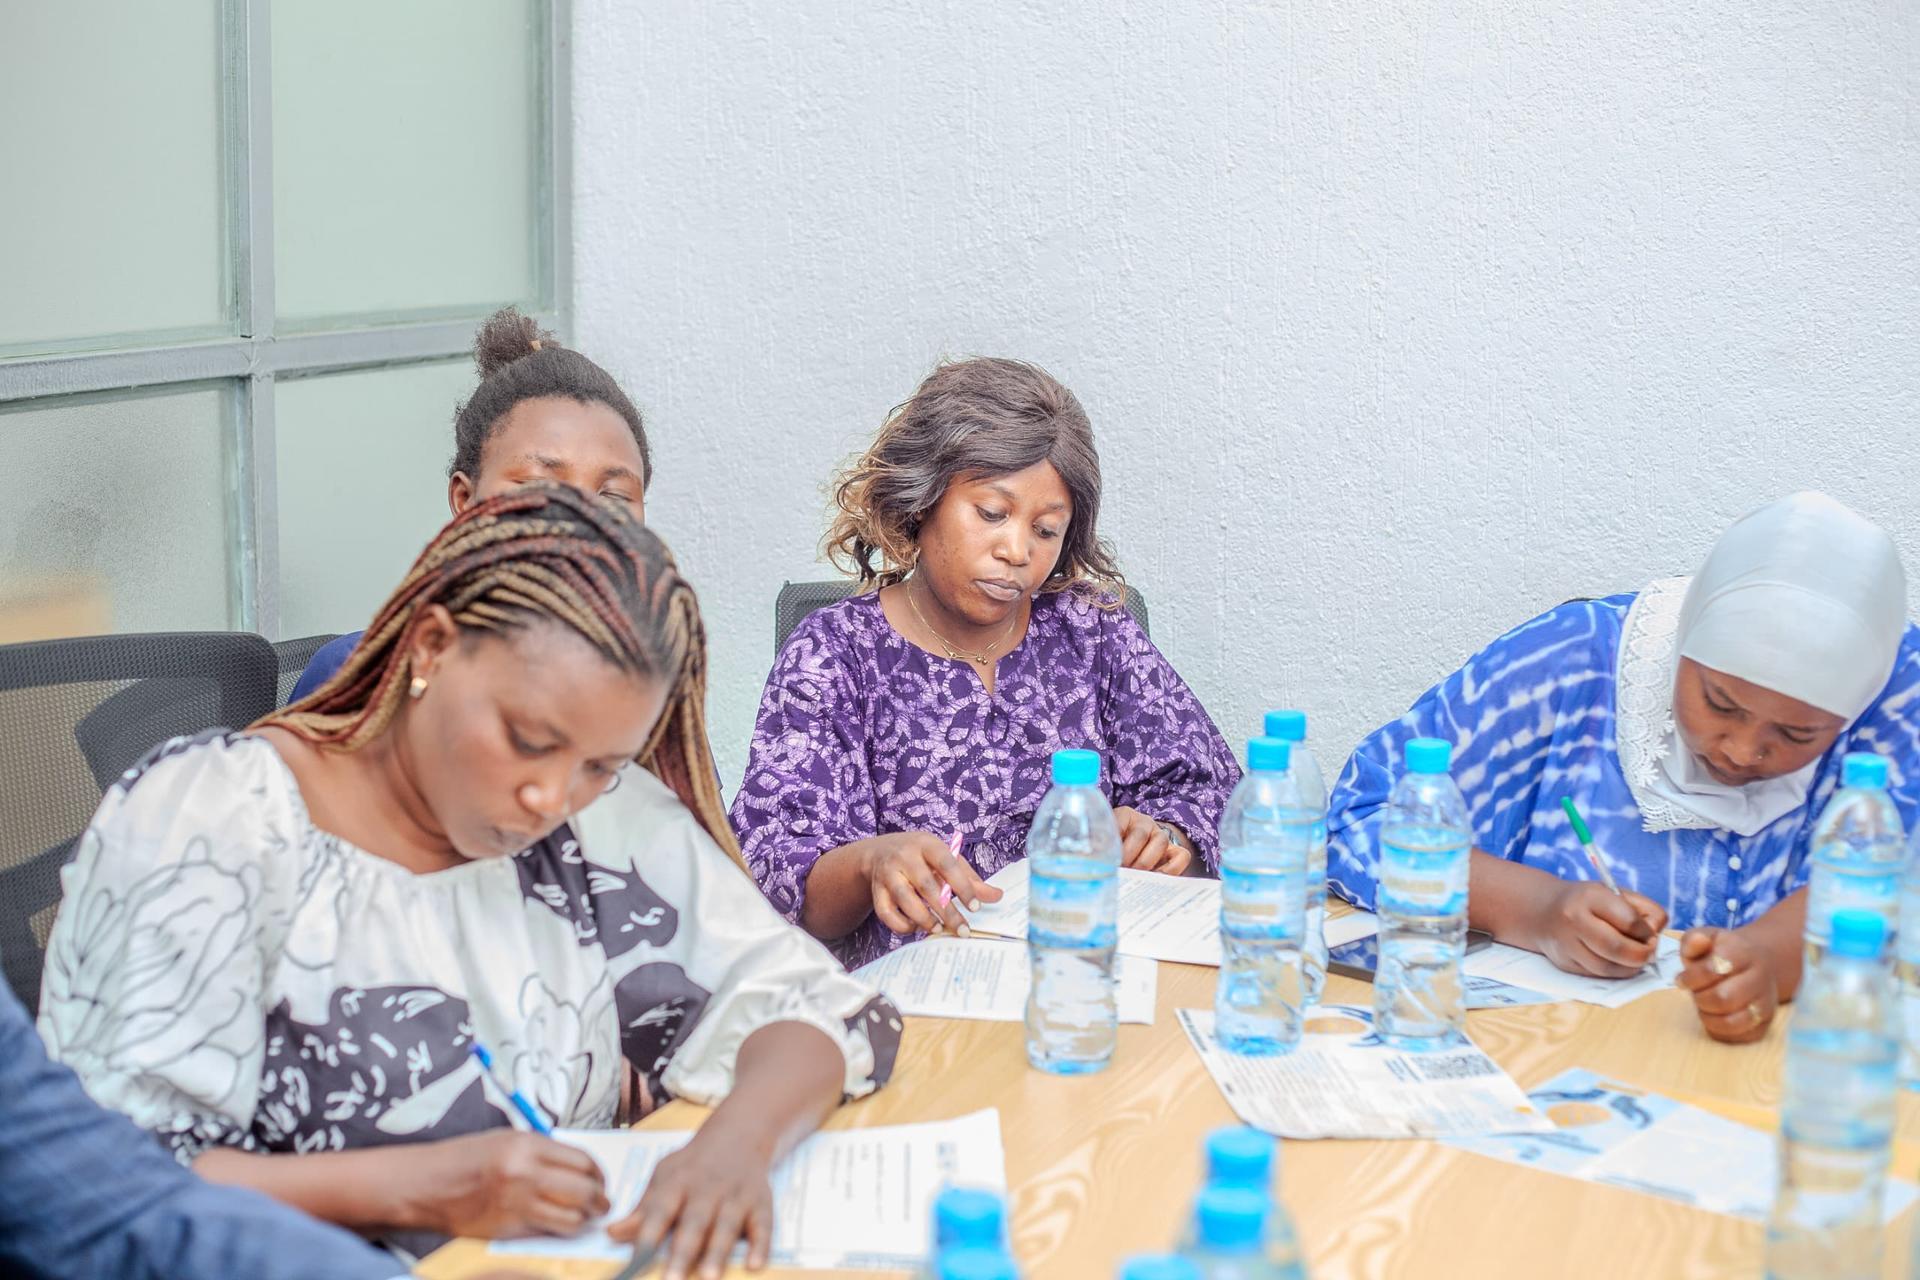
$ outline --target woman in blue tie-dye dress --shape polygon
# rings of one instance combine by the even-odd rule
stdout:
[[[1890,758],[1893,797],[1909,827],[1920,810],[1920,635],[1907,621],[1905,579],[1897,552],[1882,530],[1824,495],[1806,493],[1772,503],[1732,526],[1695,577],[1662,580],[1635,594],[1566,603],[1504,635],[1359,745],[1342,772],[1329,803],[1330,887],[1361,906],[1374,905],[1378,821],[1401,770],[1401,746],[1416,735],[1449,739],[1475,830],[1469,913],[1473,926],[1543,954],[1568,971],[1615,977],[1638,971],[1655,953],[1644,926],[1683,928],[1681,985],[1693,993],[1705,1029],[1723,1041],[1757,1040],[1799,982],[1811,831],[1850,751],[1874,751]],[[1572,796],[1627,894],[1625,902],[1598,885],[1560,805]]]

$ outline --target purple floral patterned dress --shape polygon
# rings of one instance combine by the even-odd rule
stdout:
[[[830,849],[879,834],[923,829],[943,838],[959,831],[966,860],[985,877],[1023,856],[1029,825],[1048,787],[1050,754],[1060,748],[1091,748],[1103,757],[1102,786],[1111,801],[1177,826],[1195,843],[1209,872],[1218,873],[1218,823],[1239,773],[1233,754],[1189,688],[1125,609],[1100,607],[1080,593],[1039,596],[1024,640],[1000,661],[992,695],[968,664],[927,653],[894,631],[875,594],[862,594],[813,613],[790,636],[769,677],[752,738],[750,760],[731,814],[750,867],[775,908],[797,922],[811,866]],[[873,960],[906,941],[872,917],[829,948],[851,968]]]

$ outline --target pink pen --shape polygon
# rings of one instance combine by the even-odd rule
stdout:
[[[950,883],[942,886],[938,907],[943,911],[953,900],[953,889]],[[956,829],[948,842],[949,849],[955,857],[959,857],[962,846],[961,833]],[[968,936],[969,931],[963,922],[957,930],[958,936]]]

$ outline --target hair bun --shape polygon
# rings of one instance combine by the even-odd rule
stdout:
[[[534,319],[509,306],[501,309],[488,318],[476,334],[474,352],[478,372],[483,380],[502,368],[541,350],[559,347],[554,335],[541,329]]]

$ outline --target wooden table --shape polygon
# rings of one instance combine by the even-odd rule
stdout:
[[[832,1129],[949,1118],[991,1105],[999,1109],[1010,1177],[1014,1249],[1027,1278],[1111,1278],[1121,1258],[1170,1246],[1199,1186],[1201,1136],[1234,1117],[1174,1020],[1177,1008],[1210,1008],[1217,969],[1161,964],[1157,1021],[1151,1026],[1121,1026],[1114,1064],[1091,1078],[1054,1078],[1027,1067],[1019,1024],[912,1019],[891,1086],[835,1115]],[[1285,1142],[1281,1188],[1309,1252],[1314,1280],[1360,1277],[1702,1277],[1760,1275],[1763,1227],[1638,1193],[1581,1182],[1417,1141]],[[1707,1039],[1684,993],[1668,990],[1614,1010],[1569,1003],[1472,1012],[1468,1033],[1526,1088],[1575,1066],[1698,1101],[1751,1123],[1769,1123],[1780,1089],[1785,1027],[1778,1021],[1764,1042],[1738,1048]],[[533,1274],[606,1280],[614,1265],[506,1259],[461,1240],[436,1253],[419,1272],[436,1280],[475,1276],[510,1263]],[[649,1117],[644,1127],[682,1129],[698,1126],[703,1110],[676,1102]],[[1889,1232],[1887,1277],[1905,1276],[1911,1215]],[[1328,1000],[1367,1004],[1369,986],[1333,976]],[[1902,1098],[1901,1138],[1920,1139],[1920,1103]]]

